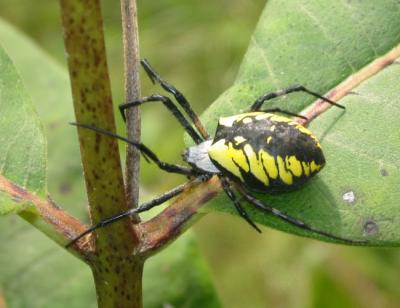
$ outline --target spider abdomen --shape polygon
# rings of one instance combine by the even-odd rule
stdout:
[[[213,143],[208,150],[208,155],[215,166],[223,173],[243,183],[249,188],[256,191],[267,192],[288,191],[301,185],[322,169],[325,163],[325,159],[319,141],[307,128],[288,118],[265,112],[251,112],[224,118],[220,118]]]

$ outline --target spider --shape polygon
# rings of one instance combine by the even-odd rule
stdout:
[[[345,109],[345,107],[301,85],[295,85],[278,91],[265,94],[258,98],[251,106],[248,112],[220,118],[214,137],[211,138],[183,94],[173,86],[162,79],[146,59],[140,62],[153,83],[159,83],[164,90],[173,95],[176,101],[193,123],[194,127],[168,96],[156,94],[131,102],[120,104],[119,109],[124,120],[126,109],[152,102],[162,103],[172,114],[196,144],[184,150],[183,158],[189,167],[165,162],[159,159],[157,155],[142,143],[138,143],[100,128],[85,124],[70,123],[79,127],[88,129],[123,141],[137,148],[146,160],[154,162],[161,169],[167,172],[179,174],[204,181],[215,175],[219,177],[223,190],[232,202],[238,213],[249,225],[259,232],[261,231],[248,215],[241,203],[242,199],[260,210],[298,227],[335,240],[352,244],[366,243],[366,241],[348,239],[317,229],[266,204],[254,196],[254,192],[265,193],[286,192],[301,186],[322,169],[325,164],[325,159],[319,141],[308,129],[289,118],[276,113],[308,119],[303,116],[279,108],[261,109],[264,102],[280,96],[298,92],[306,93],[339,108]],[[85,235],[128,216],[146,211],[165,202],[183,192],[186,185],[181,185],[138,207],[102,220],[85,231],[70,242],[67,247],[75,243]]]

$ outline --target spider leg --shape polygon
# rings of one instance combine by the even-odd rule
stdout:
[[[290,216],[274,208],[267,205],[259,200],[247,191],[241,186],[238,189],[242,196],[250,203],[257,208],[265,212],[269,213],[278,218],[289,223],[298,227],[312,232],[332,239],[352,244],[365,244],[369,242],[365,240],[354,240],[341,237],[337,236],[321,230],[319,230],[311,226],[300,220]]]
[[[68,248],[74,244],[86,235],[91,233],[97,229],[104,227],[110,224],[132,215],[147,211],[156,206],[160,205],[183,192],[188,185],[189,182],[184,184],[180,185],[173,189],[150,201],[143,204],[137,208],[133,208],[125,212],[114,215],[108,218],[102,220],[98,223],[92,226],[80,234],[72,240],[65,246]]]
[[[69,123],[72,125],[92,130],[98,133],[112,137],[123,141],[133,146],[138,149],[145,158],[154,162],[161,169],[167,172],[181,174],[189,176],[197,176],[200,174],[193,169],[178,165],[164,162],[159,159],[156,154],[143,144],[135,142],[124,137],[102,129],[89,125],[77,123]]]
[[[265,94],[257,99],[253,104],[250,109],[252,110],[250,111],[258,111],[261,107],[264,102],[271,99],[288,94],[296,92],[305,92],[330,104],[336,106],[340,108],[345,109],[345,107],[319,94],[308,89],[301,85],[295,85],[279,90],[278,91]]]
[[[264,112],[278,112],[291,116],[293,116],[305,119],[306,120],[308,120],[308,118],[302,115],[294,113],[284,110],[283,110],[279,108],[272,108],[270,109],[266,109],[261,111]]]
[[[165,107],[169,110],[182,126],[185,130],[191,137],[196,144],[200,144],[203,140],[180,111],[179,110],[168,97],[156,94],[134,101],[126,103],[119,105],[119,109],[124,120],[126,120],[125,115],[125,109],[130,108],[135,106],[139,106],[145,103],[152,102],[159,102],[163,103]]]
[[[162,88],[173,95],[178,103],[182,107],[204,139],[208,139],[209,136],[206,130],[202,124],[197,114],[195,113],[190,104],[182,93],[177,89],[173,86],[162,79],[162,78],[154,69],[146,59],[142,59],[141,64],[149,77],[153,83],[158,82]]]
[[[240,216],[246,220],[252,227],[260,233],[261,233],[261,231],[251,219],[238,200],[234,192],[230,187],[228,182],[227,181],[224,177],[220,176],[220,180],[223,188],[226,194],[231,200]]]

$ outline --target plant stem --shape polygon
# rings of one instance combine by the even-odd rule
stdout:
[[[146,258],[156,253],[170,244],[181,235],[196,221],[206,214],[198,212],[209,200],[213,198],[222,191],[218,176],[214,176],[209,180],[203,183],[200,179],[195,179],[187,183],[187,189],[159,214],[148,221],[141,223],[138,228],[141,233],[141,237],[140,254]]]
[[[115,128],[110,84],[106,57],[102,19],[99,0],[60,0],[66,50],[68,55],[68,61],[76,120],[79,123],[88,124],[114,132]],[[138,237],[129,220],[124,220],[117,224],[110,225],[106,230],[100,229],[96,231],[96,236],[95,251],[87,261],[92,269],[96,286],[98,303],[99,307],[141,307],[141,284],[142,260],[132,257],[139,241]],[[127,210],[127,206],[118,149],[118,144],[115,139],[100,135],[84,129],[78,129],[82,160],[92,223],[96,223],[107,217]]]
[[[123,36],[124,68],[125,101],[130,102],[139,99],[140,95],[139,64],[140,57],[139,52],[138,26],[137,17],[137,8],[135,0],[121,0],[121,9]],[[134,147],[128,144],[126,155],[126,189],[127,199],[129,203],[129,207],[137,207],[139,195],[139,180],[140,152]],[[140,142],[140,113],[138,107],[127,109],[126,116],[126,129],[128,139]],[[139,221],[137,216],[135,221]]]

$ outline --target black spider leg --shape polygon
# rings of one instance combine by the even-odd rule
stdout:
[[[226,194],[231,200],[240,216],[244,219],[256,230],[260,233],[261,233],[261,231],[251,219],[238,200],[233,190],[231,189],[229,184],[225,177],[221,176],[219,176],[222,186]]]
[[[80,234],[72,240],[66,245],[66,248],[70,247],[86,235],[91,233],[97,229],[102,228],[110,224],[132,215],[147,211],[154,207],[162,204],[183,192],[186,187],[187,187],[188,183],[186,183],[179,186],[148,202],[142,204],[140,207],[131,209],[125,212],[120,213],[107,218],[92,226]]]
[[[173,115],[179,122],[185,130],[191,137],[196,144],[198,144],[204,141],[194,129],[187,120],[184,116],[168,97],[156,94],[134,101],[126,103],[119,105],[119,109],[124,120],[126,120],[125,115],[125,109],[141,105],[148,102],[162,102],[164,105]]]
[[[330,104],[340,108],[345,109],[345,107],[319,94],[308,89],[301,85],[294,85],[287,88],[282,89],[275,92],[268,93],[260,97],[255,101],[251,107],[251,111],[258,111],[261,107],[264,102],[271,99],[288,94],[296,92],[305,92]]]
[[[287,115],[292,116],[303,118],[303,119],[308,120],[308,118],[302,115],[294,113],[284,110],[283,110],[279,108],[270,108],[272,109],[266,109],[261,111],[264,112],[277,112],[282,113]]]
[[[245,188],[241,186],[237,188],[241,195],[250,203],[257,208],[265,212],[269,213],[278,218],[289,223],[298,227],[312,232],[332,239],[341,241],[346,242],[352,244],[365,244],[369,242],[365,240],[354,240],[341,237],[333,235],[329,233],[315,228],[307,224],[300,220],[290,216],[272,207],[267,205],[259,200],[255,197],[249,192],[244,189]]]
[[[182,93],[172,85],[162,79],[162,78],[154,69],[146,59],[142,59],[141,62],[142,66],[153,83],[158,82],[164,90],[170,93],[174,96],[176,100],[190,118],[193,123],[197,129],[204,139],[208,139],[209,136],[206,130],[202,124],[197,114],[195,113],[190,104]]]
[[[198,176],[202,174],[198,172],[193,169],[178,165],[164,162],[159,159],[156,154],[143,144],[135,142],[119,135],[113,133],[100,128],[95,127],[90,125],[77,123],[69,123],[72,125],[92,130],[98,133],[112,137],[123,141],[137,148],[146,159],[148,161],[150,160],[157,164],[158,167],[163,170],[170,173],[176,173],[185,175],[190,176]]]

